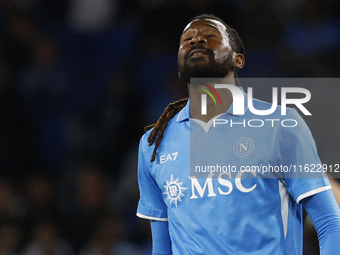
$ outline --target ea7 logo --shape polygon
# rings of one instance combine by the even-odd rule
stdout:
[[[173,161],[175,161],[177,157],[178,153],[179,152],[173,152],[175,153],[167,154],[160,156],[160,164],[166,163],[168,160]]]

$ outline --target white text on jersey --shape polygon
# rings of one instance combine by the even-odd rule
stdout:
[[[177,157],[178,153],[179,152],[175,152],[170,154],[160,156],[160,164],[166,163],[169,159],[171,161],[175,161]]]
[[[194,199],[198,198],[198,197],[195,192],[196,189],[198,193],[201,198],[203,197],[206,189],[208,186],[208,193],[207,197],[212,197],[217,195],[214,191],[212,178],[215,174],[213,173],[209,174],[207,178],[203,187],[200,185],[196,177],[194,176],[189,177],[191,180],[191,185],[192,195],[189,199]],[[223,178],[222,179],[223,175],[227,175],[230,179],[231,177],[231,173],[229,172],[225,172],[218,175],[218,181],[220,185],[228,188],[227,190],[223,190],[219,187],[218,186],[218,191],[220,195],[227,195],[231,193],[233,189],[233,183],[228,180]],[[252,187],[248,188],[244,187],[241,181],[242,176],[244,172],[239,172],[241,173],[238,173],[235,179],[235,185],[238,190],[244,193],[246,193],[250,192],[256,188],[257,184],[254,184]],[[251,173],[256,177],[256,173],[252,172]]]

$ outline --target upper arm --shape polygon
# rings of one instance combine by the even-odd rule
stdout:
[[[319,241],[320,249],[320,254],[325,255],[337,254],[340,249],[340,211],[333,194],[331,190],[327,190],[303,199],[301,202],[305,208],[313,223],[317,232]]]
[[[167,221],[167,208],[162,196],[162,192],[157,183],[153,177],[150,172],[150,161],[145,160],[145,157],[143,148],[143,138],[142,138],[139,146],[138,163],[138,182],[140,194],[140,198],[138,203],[137,214],[138,217],[153,220],[163,221]]]
[[[279,156],[279,160],[278,164],[285,166],[290,170],[282,173],[282,177],[285,181],[287,189],[294,199],[297,202],[309,196],[331,188],[327,177],[322,168],[322,164],[317,152],[317,148],[313,137],[306,123],[297,112],[294,108],[287,111],[287,118],[297,121],[297,125],[293,127],[285,127],[279,126],[277,137]]]
[[[152,254],[155,255],[171,255],[172,253],[171,245],[171,241],[169,233],[168,222],[162,221],[151,221],[152,240],[153,242]]]

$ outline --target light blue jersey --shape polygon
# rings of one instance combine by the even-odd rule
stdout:
[[[152,220],[168,221],[173,254],[177,255],[220,254],[295,254],[302,254],[302,207],[299,203],[302,199],[331,188],[327,179],[323,173],[315,173],[312,178],[300,173],[300,169],[306,166],[311,167],[321,165],[313,138],[306,124],[294,109],[288,109],[286,116],[281,116],[279,107],[271,116],[255,116],[247,109],[244,115],[237,116],[232,114],[232,107],[225,113],[219,116],[211,126],[205,130],[200,124],[190,119],[190,102],[169,122],[158,150],[156,159],[152,164],[150,160],[155,145],[148,146],[149,131],[141,138],[139,150],[138,175],[140,198],[137,211],[139,217]],[[270,104],[254,99],[253,104],[256,109],[270,109]],[[242,171],[248,168],[254,171]],[[282,170],[275,172],[275,167]],[[267,121],[273,118],[277,121]],[[268,173],[272,166],[272,172]]]

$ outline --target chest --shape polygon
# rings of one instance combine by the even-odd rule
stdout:
[[[265,132],[261,130],[255,133],[252,129],[246,129],[241,130],[221,128],[207,133],[198,127],[192,126],[189,128],[183,129],[176,133],[171,133],[166,136],[157,152],[157,157],[154,165],[152,166],[151,173],[163,195],[164,201],[170,206],[176,207],[184,202],[191,204],[200,203],[204,200],[234,204],[241,200],[246,201],[251,201],[257,198],[261,199],[268,194],[274,194],[278,189],[278,180],[257,178],[261,175],[255,171],[243,171],[253,169],[262,166],[275,166],[277,162],[277,150],[275,142],[275,132]]]

